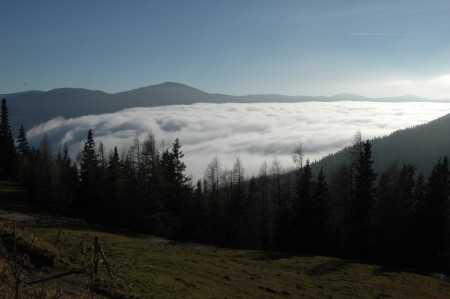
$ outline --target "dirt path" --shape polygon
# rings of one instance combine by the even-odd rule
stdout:
[[[32,216],[27,215],[22,213],[12,211],[1,209],[0,210],[0,218],[9,220],[13,221],[15,220],[19,222],[31,222],[35,220],[36,218]]]

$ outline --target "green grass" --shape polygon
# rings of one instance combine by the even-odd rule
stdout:
[[[318,256],[291,256],[281,253],[245,250],[222,249],[189,245],[156,243],[153,241],[93,231],[64,230],[61,234],[61,256],[73,256],[74,250],[81,242],[85,248],[92,247],[94,236],[99,236],[101,245],[109,261],[113,265],[114,279],[108,277],[105,265],[101,267],[101,279],[104,285],[114,282],[116,291],[144,298],[259,298],[341,298],[450,298],[450,283],[438,279],[413,273],[391,270],[380,266],[361,264],[340,259]],[[57,229],[41,228],[34,231],[44,240],[53,241],[57,234]]]
[[[113,277],[110,277],[104,264],[100,264],[99,284],[113,293],[142,298],[450,298],[450,284],[444,280],[414,273],[340,259],[320,256],[293,256],[283,253],[249,250],[235,250],[185,244],[180,244],[103,232],[93,228],[87,229],[67,221],[68,228],[63,228],[56,245],[59,227],[35,227],[28,225],[20,234],[21,238],[31,240],[36,236],[33,243],[39,253],[44,257],[46,249],[52,258],[58,258],[57,264],[69,268],[81,268],[91,266],[94,236],[98,236],[105,254],[112,267]],[[0,194],[22,194],[19,187],[1,183]],[[1,220],[0,232],[11,234],[11,220]],[[3,287],[0,280],[0,292]],[[7,269],[5,265],[1,269]]]

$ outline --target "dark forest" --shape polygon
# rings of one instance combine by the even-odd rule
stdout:
[[[0,179],[19,182],[27,188],[31,202],[54,214],[80,217],[91,223],[119,227],[181,241],[195,242],[227,247],[284,251],[304,255],[327,255],[428,271],[450,272],[450,216],[449,201],[450,173],[448,157],[442,157],[428,167],[432,170],[425,176],[411,161],[403,164],[393,163],[378,173],[374,169],[372,142],[356,134],[353,143],[332,170],[315,169],[308,159],[304,159],[301,147],[296,150],[295,169],[285,170],[277,159],[262,164],[258,176],[245,177],[244,162],[238,158],[230,169],[223,166],[216,156],[205,169],[203,179],[193,182],[186,174],[181,141],[176,139],[171,147],[159,149],[155,136],[150,133],[144,141],[136,140],[127,153],[118,153],[117,147],[107,153],[102,144],[96,144],[93,132],[89,129],[83,148],[75,162],[70,158],[67,146],[54,152],[46,136],[37,148],[30,146],[23,125],[15,138],[11,131],[7,101],[3,99],[1,107],[0,142]]]

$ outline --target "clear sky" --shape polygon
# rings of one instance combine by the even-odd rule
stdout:
[[[238,95],[265,93],[296,95],[331,95],[345,92],[375,97],[411,94],[431,98],[450,98],[450,0],[321,0],[287,1],[242,0],[116,1],[108,0],[64,1],[16,1],[0,0],[0,94],[28,90],[48,90],[61,87],[79,87],[116,92],[169,81],[183,83],[206,91]]]

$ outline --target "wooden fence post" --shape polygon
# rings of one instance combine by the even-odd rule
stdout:
[[[58,245],[60,237],[61,232],[61,228],[60,228],[57,235],[55,242],[55,247],[58,247]]]
[[[98,274],[99,258],[99,239],[97,235],[94,240],[94,275],[96,278]]]
[[[109,262],[108,262],[104,253],[100,245],[99,247],[100,253],[105,264],[108,272],[110,276],[113,279],[114,278],[113,273],[110,266]]]

